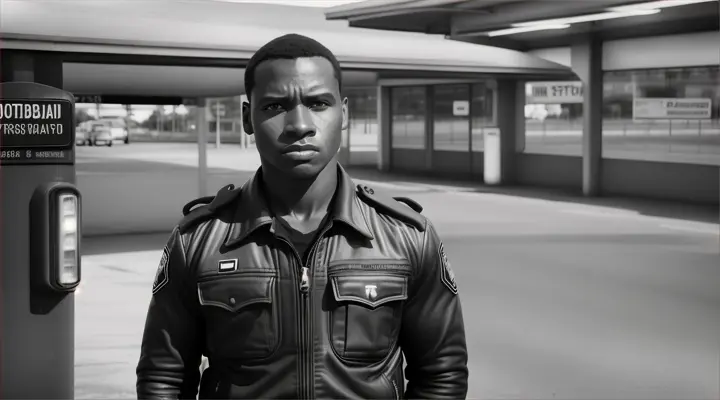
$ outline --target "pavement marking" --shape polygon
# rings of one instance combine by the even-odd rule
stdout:
[[[633,219],[645,220],[650,217],[642,215],[636,212],[628,211],[606,211],[579,209],[566,209],[560,210],[562,213],[571,214],[583,215],[587,216],[605,218],[611,217]]]
[[[661,224],[660,226],[667,229],[681,231],[710,235],[715,236],[720,236],[720,226],[708,227],[697,227],[687,226],[668,224]]]

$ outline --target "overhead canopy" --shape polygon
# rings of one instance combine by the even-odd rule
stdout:
[[[76,94],[130,95],[141,96],[211,97],[233,96],[245,93],[243,77],[244,77],[244,68],[227,68],[205,67],[102,64],[64,63],[63,67],[64,71],[64,89]],[[369,71],[343,71],[344,87],[364,87],[377,85],[377,74]]]
[[[683,5],[678,4],[693,2],[680,0],[666,1],[634,0],[394,0],[372,0],[366,2],[337,6],[326,10],[327,20],[347,20],[351,27],[376,29],[390,31],[420,32],[445,35],[454,40],[502,47],[524,51],[537,48],[566,46],[574,42],[578,36],[592,33],[605,40],[708,31],[718,31],[720,23],[718,2],[713,0]],[[626,18],[616,18],[573,22],[569,28],[518,33],[489,37],[488,32],[513,28],[514,24],[598,14],[622,6],[628,7],[661,8],[660,12],[648,15],[638,15]]]
[[[286,33],[299,33],[318,39],[335,53],[344,69],[350,71],[422,71],[436,73],[466,74],[489,73],[568,75],[567,67],[525,54],[505,49],[447,41],[440,37],[409,33],[381,32],[374,30],[348,28],[345,22],[326,21],[323,9],[262,4],[234,3],[210,0],[154,0],[150,1],[104,0],[73,0],[51,1],[3,0],[0,27],[3,49],[24,49],[66,52],[66,89],[100,93],[130,93],[151,92],[162,95],[175,93],[187,96],[221,95],[242,92],[242,71],[238,71],[258,48],[271,39]],[[350,75],[349,81],[374,84],[375,75]],[[174,65],[173,69],[153,65]]]

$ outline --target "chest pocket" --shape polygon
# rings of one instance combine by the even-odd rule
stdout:
[[[224,358],[255,359],[267,358],[274,353],[280,343],[277,301],[277,271],[244,271],[239,273],[202,278],[198,282],[198,294],[206,325],[206,345],[211,354]]]
[[[381,360],[388,355],[397,342],[402,316],[402,309],[404,302],[408,297],[408,282],[411,270],[409,262],[405,260],[364,260],[360,261],[338,261],[330,263],[328,267],[328,279],[332,292],[328,326],[333,349],[337,356],[348,361],[372,362]]]

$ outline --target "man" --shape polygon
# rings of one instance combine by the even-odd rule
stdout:
[[[342,132],[348,122],[347,99],[341,97],[341,72],[335,56],[318,42],[300,35],[286,35],[269,42],[252,57],[244,74],[248,103],[243,104],[244,129],[255,136],[262,167],[242,188],[225,187],[213,198],[204,198],[188,203],[164,250],[153,287],[137,372],[137,398],[194,398],[199,393],[199,398],[272,398],[299,399],[330,398],[395,399],[406,398],[459,399],[467,396],[467,355],[463,319],[455,281],[442,244],[431,223],[419,214],[420,206],[406,198],[404,204],[362,185],[356,188],[337,160]],[[210,360],[199,385],[199,365],[202,354]],[[403,353],[408,364],[403,374]]]

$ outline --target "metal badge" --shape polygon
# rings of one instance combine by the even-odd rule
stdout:
[[[366,297],[370,300],[374,300],[377,296],[377,290],[376,292],[377,286],[375,285],[365,285],[365,289]]]
[[[442,265],[441,272],[441,281],[453,294],[458,295],[458,289],[457,284],[455,279],[455,275],[452,269],[446,253],[444,249],[443,243],[440,243],[438,254]]]
[[[220,273],[224,273],[236,271],[237,269],[238,260],[236,259],[231,259],[227,260],[220,260],[218,264],[218,272]]]
[[[154,295],[164,287],[169,281],[169,273],[168,269],[169,257],[169,250],[167,245],[163,250],[161,260],[157,269],[152,289],[152,294]]]

